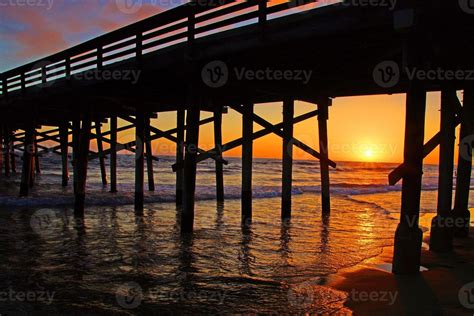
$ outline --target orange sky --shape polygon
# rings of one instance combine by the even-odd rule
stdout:
[[[364,97],[336,98],[330,110],[330,116],[328,124],[329,132],[329,152],[330,158],[336,161],[365,161],[388,162],[401,162],[403,158],[404,124],[405,108],[405,94]],[[439,131],[440,93],[429,93],[427,107],[425,140],[427,141]],[[254,157],[281,158],[282,142],[278,136],[269,135],[254,142]],[[294,136],[308,145],[318,150],[317,118],[313,118],[295,126]],[[224,115],[223,122],[223,137],[225,142],[241,137],[241,115],[229,109],[229,113]],[[256,113],[271,122],[276,124],[282,120],[281,102],[255,105]],[[176,124],[176,112],[160,113],[158,119],[152,121],[153,125],[163,130],[174,128]],[[200,138],[200,147],[207,149],[213,148],[213,124],[201,127]],[[153,143],[154,154],[167,155],[175,155],[175,145],[165,140],[158,140]],[[295,116],[316,109],[315,105],[301,102],[297,102],[295,108]],[[425,159],[425,163],[437,164],[438,160],[438,151],[436,150]],[[119,141],[125,142],[133,139],[133,131],[119,134]],[[307,154],[296,148],[294,154],[294,159],[312,159]],[[240,147],[226,153],[225,156],[231,156],[240,157],[241,149]],[[209,117],[211,113],[203,112],[201,118]],[[255,124],[255,130],[261,129],[260,125]],[[458,95],[462,101],[462,94]]]

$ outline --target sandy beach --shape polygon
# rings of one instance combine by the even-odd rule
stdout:
[[[466,307],[472,307],[468,300],[474,298],[472,294],[468,297],[461,289],[474,280],[474,240],[472,236],[473,227],[471,227],[471,237],[466,239],[456,239],[454,252],[447,254],[440,254],[429,251],[426,246],[429,240],[429,233],[424,234],[425,243],[422,253],[422,261],[423,271],[417,276],[396,276],[390,272],[393,251],[393,247],[385,247],[383,251],[379,256],[369,259],[354,267],[342,270],[327,284],[334,288],[348,293],[348,299],[345,305],[357,315],[472,315],[474,310]]]

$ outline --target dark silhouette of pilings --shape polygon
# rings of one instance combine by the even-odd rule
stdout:
[[[88,158],[91,135],[91,126],[92,124],[90,114],[85,114],[82,120],[82,126],[79,127],[79,121],[76,121],[75,128],[77,129],[76,134],[77,132],[76,140],[77,144],[74,145],[75,149],[74,160],[74,192],[75,196],[74,215],[78,217],[84,217],[85,198],[88,163]]]
[[[59,134],[60,138],[61,153],[62,167],[62,186],[65,187],[68,185],[69,177],[68,153],[69,148],[68,141],[69,143],[68,136],[68,127],[67,123],[61,125]]]
[[[11,173],[10,164],[10,160],[11,156],[10,152],[11,148],[11,144],[10,139],[11,135],[9,129],[5,127],[4,134],[4,160],[5,176],[9,177]]]
[[[331,99],[324,99],[318,103],[318,111],[319,109],[318,121],[319,139],[321,159],[320,160],[321,187],[322,209],[322,214],[330,214],[330,180],[328,158],[328,139],[327,122],[329,117],[328,114],[328,108],[330,105]]]
[[[11,171],[12,173],[16,173],[16,165],[15,146],[15,140],[14,131],[10,131],[10,155]]]
[[[145,135],[146,139],[145,143],[146,151],[147,173],[148,179],[148,190],[151,191],[155,191],[154,173],[153,158],[152,145],[151,136],[150,123],[151,125],[150,118],[151,117],[146,117],[145,120]]]
[[[30,187],[31,175],[32,170],[33,166],[34,144],[34,128],[32,123],[31,126],[26,127],[25,131],[24,142],[23,162],[21,179],[20,188],[20,196],[24,197],[28,196]]]
[[[144,199],[144,169],[145,131],[145,116],[143,112],[137,111],[135,123],[135,136],[136,140],[135,163],[135,211],[138,215],[143,213]]]
[[[419,219],[422,178],[424,131],[426,104],[426,92],[419,82],[412,82],[407,94],[406,103],[406,116],[404,154],[404,163],[408,171],[403,177],[402,190],[401,217],[395,235],[393,266],[393,272],[396,274],[414,274],[419,273],[422,241],[422,232],[418,225]]]
[[[292,141],[293,137],[294,103],[292,99],[286,99],[283,104],[283,135],[282,158],[282,189],[281,212],[281,217],[284,219],[291,217],[292,196],[292,179],[293,157],[293,145]]]
[[[189,233],[193,231],[194,218],[196,175],[199,134],[200,105],[198,104],[189,107],[187,112],[186,125],[186,143],[185,147],[184,170],[183,202],[183,206],[181,214],[181,233]]]
[[[253,152],[253,120],[252,115],[254,111],[254,104],[247,102],[243,104],[242,129],[243,136],[242,147],[242,165],[241,210],[241,216],[242,224],[246,225],[252,218],[252,174]]]
[[[110,119],[110,133],[111,131],[110,138],[111,141],[110,146],[111,151],[110,154],[110,193],[117,193],[117,115],[112,115]]]
[[[456,225],[455,224],[454,236],[462,238],[468,237],[469,233],[470,220],[469,203],[469,196],[472,168],[472,156],[474,144],[474,88],[472,85],[464,91],[464,104],[462,110],[459,149],[458,164],[457,169],[456,188],[453,215]]]
[[[216,108],[214,112],[214,139],[215,147],[217,151],[216,155],[222,159],[222,108]],[[224,202],[224,185],[223,168],[223,164],[221,160],[216,160],[215,163],[216,185],[216,198],[217,202]]]
[[[185,126],[184,128],[185,122],[185,110],[180,108],[177,112],[177,133],[176,156],[176,164],[183,164],[184,160],[184,144]],[[183,202],[184,168],[178,168],[176,172],[176,205],[180,206]]]
[[[0,176],[1,176],[3,172],[4,158],[4,144],[3,146],[4,138],[4,133],[3,126],[0,125]]]
[[[95,125],[96,132],[97,146],[101,176],[102,185],[105,186],[107,185],[107,178],[106,171],[105,160],[102,137],[102,131],[101,124],[100,120],[96,120]]]
[[[448,252],[452,250],[453,246],[453,229],[451,213],[452,207],[453,174],[454,168],[454,156],[455,134],[456,122],[454,101],[456,97],[456,91],[453,89],[443,89],[441,99],[440,147],[439,154],[439,169],[437,215],[432,220],[430,236],[430,250],[440,252]]]

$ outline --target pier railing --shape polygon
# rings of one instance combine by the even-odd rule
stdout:
[[[249,0],[245,1],[225,0],[209,1],[195,0],[188,3],[119,29],[47,57],[0,74],[0,94],[2,98],[13,92],[18,90],[23,93],[28,88],[32,86],[43,85],[58,79],[69,79],[71,75],[89,70],[98,69],[115,62],[136,58],[138,62],[143,55],[180,43],[192,44],[195,39],[223,31],[234,26],[258,23],[263,26],[271,15],[277,15],[296,8],[317,2],[317,0],[292,0],[270,6],[267,0]]]

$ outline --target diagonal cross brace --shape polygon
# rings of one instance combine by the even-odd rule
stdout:
[[[178,143],[178,139],[171,134],[177,133],[177,128],[174,128],[167,131],[163,131],[155,127],[150,126],[150,130],[156,134],[150,139],[152,140],[160,138],[165,138],[175,143]],[[209,157],[214,160],[219,161],[226,165],[229,163],[218,155],[214,153]],[[202,120],[199,123],[199,125],[208,124],[206,123],[213,122],[213,117]],[[131,117],[125,116],[120,118],[135,124],[135,119]],[[201,154],[206,152],[203,149],[198,148],[197,151]],[[129,143],[132,147],[136,145],[136,140]]]
[[[275,132],[273,130],[280,130],[284,126],[282,121],[280,124],[273,125],[269,128],[265,128],[254,133],[253,132],[252,140],[255,140]],[[221,152],[225,152],[241,146],[243,142],[243,138],[239,138],[222,145]],[[317,116],[320,111],[316,110],[301,115],[293,119],[293,124],[296,124],[316,116]],[[196,158],[198,163],[210,158],[210,154],[217,152],[217,147],[201,154]],[[173,164],[173,171],[176,171],[183,167],[183,164]]]
[[[406,174],[411,171],[406,167],[404,163],[402,163],[389,174],[389,185],[393,186],[397,184]],[[441,138],[441,132],[439,132],[434,136],[424,145],[423,150],[423,158],[425,158],[440,144]],[[455,128],[461,123],[460,119],[462,110],[462,106],[457,97],[453,98],[453,102],[454,101],[453,105],[457,114],[455,121]]]
[[[284,137],[283,132],[281,128],[277,128],[271,123],[254,113],[249,117],[255,122],[260,125],[266,128],[271,129],[273,133],[282,138]],[[294,137],[291,141],[293,145],[294,145],[319,160],[324,160],[325,158],[318,152],[307,145],[300,141],[295,138]],[[232,106],[230,107],[241,114],[245,117],[246,115],[240,106]],[[326,159],[330,167],[336,168],[336,163],[330,159]]]

